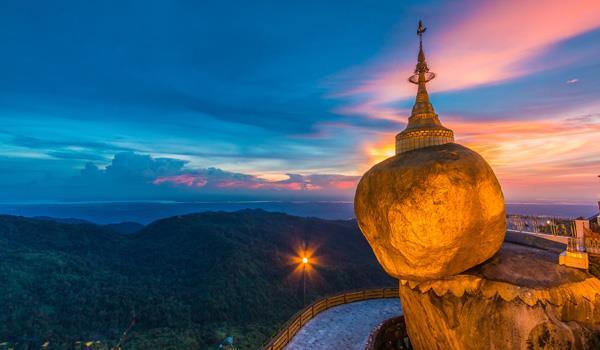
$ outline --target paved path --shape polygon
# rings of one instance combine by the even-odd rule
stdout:
[[[376,299],[341,305],[327,310],[318,315],[307,323],[295,336],[285,349],[290,350],[333,350],[337,349],[354,350],[364,350],[370,333],[379,324],[387,319],[401,315],[402,311],[399,299]]]
[[[567,245],[568,244],[569,236],[565,236],[548,234],[540,233],[526,231],[522,231],[512,230],[510,229],[506,231],[512,232],[516,234],[521,234],[534,236],[542,238]]]

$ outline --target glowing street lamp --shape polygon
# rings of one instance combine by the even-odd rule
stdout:
[[[309,265],[309,261],[308,257],[302,257],[301,262],[302,262],[302,266],[303,286],[303,306],[305,306],[306,302],[306,270],[308,263]]]
[[[315,247],[310,248],[306,242],[296,245],[294,250],[294,254],[290,256],[290,265],[295,266],[293,273],[297,279],[299,273],[303,274],[302,275],[302,295],[303,305],[306,305],[306,290],[307,278],[313,276],[306,276],[309,274],[316,273],[314,266],[318,266],[320,261],[319,257],[314,255],[316,251]]]

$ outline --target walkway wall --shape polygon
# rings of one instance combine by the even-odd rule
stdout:
[[[283,349],[304,325],[318,314],[330,308],[340,305],[371,299],[394,298],[399,298],[399,288],[380,288],[378,289],[372,289],[346,292],[317,300],[294,315],[277,333],[270,342],[263,347],[263,350],[278,350]]]

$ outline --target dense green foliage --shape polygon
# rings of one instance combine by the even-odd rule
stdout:
[[[107,227],[83,223],[72,224],[0,215],[0,321],[0,341],[41,344],[48,340],[52,349],[71,349],[76,341],[99,340],[106,344],[114,344],[131,321],[134,313],[136,322],[126,339],[124,349],[200,349],[213,348],[227,335],[233,335],[242,349],[256,348],[268,338],[285,320],[302,307],[300,274],[291,274],[295,266],[289,262],[299,244],[305,241],[318,248],[316,273],[310,274],[308,285],[308,301],[319,296],[350,289],[394,285],[378,265],[372,252],[353,221],[329,221],[311,218],[303,218],[257,210],[247,210],[234,213],[205,213],[179,216],[156,221],[135,234],[122,235]]]

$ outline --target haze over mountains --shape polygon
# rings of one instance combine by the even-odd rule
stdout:
[[[302,306],[301,282],[291,259],[303,241],[315,249],[315,270],[309,275],[307,299],[348,289],[396,285],[380,268],[354,221],[330,221],[255,210],[244,210],[232,213],[212,212],[171,217],[153,222],[134,234],[118,234],[113,227],[82,223],[68,223],[12,216],[0,216],[0,280],[5,281],[0,287],[0,341],[23,342],[37,346],[48,340],[54,349],[68,349],[77,340],[98,340],[113,344],[135,316],[136,323],[127,339],[127,349],[203,349],[215,346],[227,335],[235,335],[243,349],[257,348],[290,316]]]
[[[0,214],[5,214],[31,217],[42,216],[57,218],[73,218],[101,224],[111,224],[125,222],[134,222],[146,224],[159,219],[171,216],[207,211],[234,211],[246,209],[262,209],[275,212],[282,212],[292,215],[307,217],[316,217],[325,219],[346,220],[354,218],[353,202],[349,201],[241,201],[216,202],[135,201],[130,202],[0,202]],[[508,204],[507,205],[507,214],[543,215],[567,217],[590,216],[598,212],[598,207],[593,203],[586,205],[577,205],[556,203],[552,204]]]

